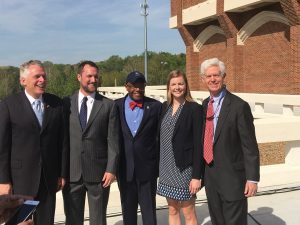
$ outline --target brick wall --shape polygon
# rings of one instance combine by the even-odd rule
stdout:
[[[236,92],[263,93],[292,94],[300,94],[300,10],[300,5],[299,1],[289,0],[262,6],[248,11],[232,13],[222,12],[224,0],[217,0],[217,19],[197,25],[189,26],[182,25],[181,18],[181,10],[197,4],[204,1],[200,0],[171,0],[172,14],[177,11],[178,19],[178,28],[186,46],[187,62],[187,67],[186,72],[191,85],[191,90],[205,90],[199,78],[199,65],[205,59],[213,57],[217,57],[226,63],[227,71],[226,83],[230,90]],[[243,45],[237,45],[237,32],[252,18],[261,11],[267,11],[278,12],[287,18],[289,25],[280,22],[270,21],[255,30],[246,40]],[[214,25],[218,26],[224,31],[225,35],[216,34],[209,38],[204,44],[199,52],[194,52],[192,47],[193,42],[202,31],[209,25]]]
[[[269,22],[261,27],[249,38],[247,40],[244,47],[244,66],[243,75],[245,84],[244,88],[244,92],[266,93],[273,94],[293,94],[293,89],[291,85],[293,85],[290,81],[290,62],[289,37],[289,27],[283,24],[274,22]]]
[[[179,14],[181,14],[182,4],[182,0],[171,0],[171,17],[175,16]]]
[[[200,72],[200,66],[201,62],[208,58],[217,57],[225,62],[226,62],[226,50],[227,52],[226,43],[226,39],[223,35],[219,34],[215,34],[206,44],[201,50],[198,54],[200,56],[196,59],[197,61],[198,68],[198,72],[197,76],[199,76]],[[202,83],[199,85],[197,87],[195,83],[192,87],[193,89],[194,90],[207,90],[205,86],[202,85]]]

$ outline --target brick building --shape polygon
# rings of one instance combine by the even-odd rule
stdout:
[[[217,57],[226,63],[227,69],[227,75],[226,82],[229,89],[234,92],[290,94],[300,94],[300,0],[171,0],[171,7],[170,28],[176,28],[180,33],[186,46],[186,54],[187,60],[186,71],[192,90],[204,90],[199,75],[199,66],[202,61],[208,58]]]

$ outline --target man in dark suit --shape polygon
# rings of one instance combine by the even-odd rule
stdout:
[[[156,203],[155,199],[158,173],[159,151],[157,136],[159,117],[161,109],[161,103],[153,99],[144,96],[146,82],[143,74],[137,71],[133,71],[127,77],[125,87],[128,93],[124,98],[116,100],[116,104],[121,124],[121,144],[120,168],[118,176],[118,182],[120,191],[123,217],[123,221],[124,225],[137,225],[137,209],[139,203],[141,211],[144,225],[156,225]]]
[[[63,136],[63,119],[62,102],[58,97],[44,92],[47,84],[46,75],[43,65],[39,60],[31,60],[20,66],[20,83],[26,90],[3,99],[0,104],[0,194],[7,194],[11,193],[31,196],[40,202],[34,219],[36,225],[53,225],[54,219],[56,193],[64,184],[64,179],[61,178],[61,160]]]
[[[69,141],[65,142],[64,146],[66,154],[65,159],[64,173],[68,181],[63,191],[65,215],[66,214],[66,225],[83,225],[84,219],[84,209],[86,192],[88,197],[90,225],[106,225],[106,215],[110,186],[115,179],[118,165],[119,151],[119,121],[115,109],[113,101],[102,96],[97,91],[99,76],[99,71],[98,67],[94,62],[88,61],[84,61],[79,64],[78,74],[77,77],[80,84],[80,89],[73,95],[64,99],[66,119],[67,134]]]
[[[201,72],[203,84],[207,87],[210,93],[210,97],[204,100],[203,104],[206,117],[204,131],[204,158],[206,162],[204,180],[211,220],[213,225],[247,225],[247,198],[256,194],[259,177],[259,152],[256,139],[252,113],[248,103],[229,92],[224,84],[224,80],[226,76],[224,63],[216,58],[205,60],[201,65]]]

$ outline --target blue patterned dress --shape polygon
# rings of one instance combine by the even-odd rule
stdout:
[[[180,106],[173,116],[172,115],[173,108],[170,105],[162,121],[160,129],[160,156],[159,175],[159,179],[157,191],[157,194],[165,197],[179,201],[186,201],[191,199],[194,195],[191,194],[189,190],[189,184],[192,178],[192,169],[190,166],[182,171],[176,166],[172,144],[172,139],[175,126],[177,120],[182,110],[183,105]]]

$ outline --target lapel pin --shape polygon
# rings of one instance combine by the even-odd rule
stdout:
[[[149,109],[151,107],[148,106],[145,108]]]

